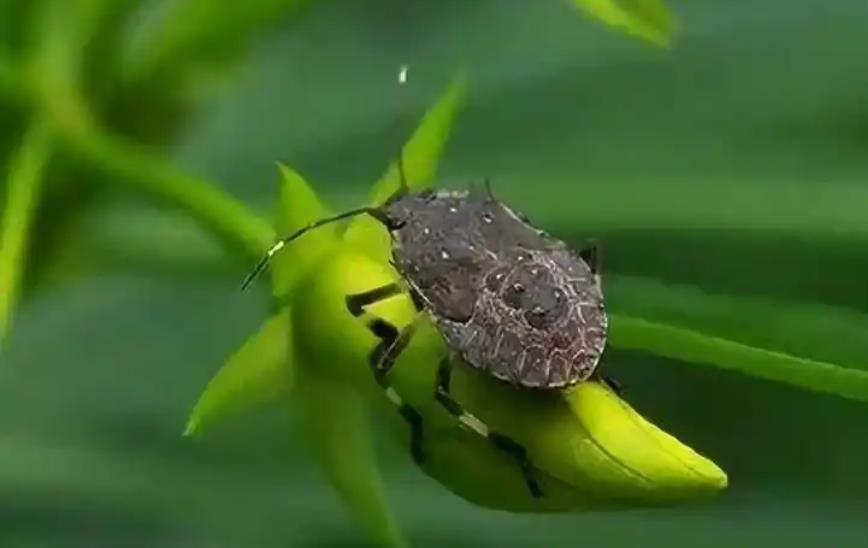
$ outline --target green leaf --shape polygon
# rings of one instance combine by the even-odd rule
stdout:
[[[27,252],[37,208],[42,190],[46,168],[50,159],[51,139],[50,131],[42,121],[36,121],[24,136],[20,147],[9,165],[6,181],[5,203],[0,220],[0,346],[9,328],[19,296],[22,278],[27,260]]]
[[[443,150],[451,132],[454,120],[465,93],[466,83],[464,76],[459,74],[424,116],[420,124],[402,150],[402,160],[408,186],[415,191],[428,187],[433,181]],[[347,241],[360,245],[374,256],[380,258],[387,258],[389,254],[389,236],[378,221],[365,217],[359,217],[351,223],[345,235]],[[370,204],[379,206],[400,189],[400,177],[397,163],[393,162],[382,177],[373,187],[370,193]]]
[[[683,361],[711,365],[742,372],[753,376],[787,383],[796,386],[861,401],[868,402],[868,371],[849,369],[834,364],[795,357],[781,353],[753,347],[690,330],[621,315],[611,315],[610,343],[615,347],[636,349]]]
[[[619,29],[629,34],[646,40],[657,46],[667,47],[671,45],[674,28],[673,17],[662,0],[569,0],[573,4],[608,25]]]
[[[692,286],[665,283],[649,278],[616,275],[605,279],[604,283],[607,305],[614,312],[687,329],[752,346],[801,357],[834,363],[850,368],[868,370],[868,315],[854,310],[815,303],[802,303],[756,296],[717,294]]]
[[[454,121],[466,90],[466,78],[459,74],[436,102],[426,113],[418,127],[402,149],[402,159],[408,186],[413,190],[419,190],[429,187],[433,181],[443,150],[450,135]],[[397,163],[393,162],[384,175],[371,189],[370,200],[372,205],[380,205],[400,189],[400,178]]]
[[[184,431],[185,437],[198,434],[216,422],[244,409],[273,399],[289,390],[293,381],[293,365],[291,347],[291,316],[288,308],[284,308],[267,319],[259,331],[247,340],[237,352],[230,358],[209,383],[192,410]]]
[[[337,243],[336,232],[336,225],[326,225],[307,233],[284,248],[272,260],[274,295],[280,299],[287,295],[301,278],[307,276],[309,271],[328,250]],[[301,175],[285,165],[279,164],[280,171],[278,208],[276,224],[280,237],[290,234],[314,221],[329,215],[329,211],[322,204],[314,191]]]
[[[640,350],[687,362],[715,366],[770,380],[868,402],[868,341],[864,335],[868,330],[868,317],[854,311],[813,304],[796,304],[755,297],[739,297],[708,294],[696,288],[666,285],[656,281],[627,277],[613,277],[606,285],[608,308],[612,311],[610,341],[613,347]]]

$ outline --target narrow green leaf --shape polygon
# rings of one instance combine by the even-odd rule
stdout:
[[[44,174],[50,158],[51,138],[49,130],[43,122],[37,121],[23,137],[21,145],[9,166],[6,178],[5,204],[0,222],[0,345],[8,331],[19,295],[21,282],[27,259],[27,250],[35,214],[43,184]]]
[[[409,187],[414,190],[420,190],[429,187],[433,181],[443,150],[450,135],[454,121],[466,90],[466,78],[462,75],[458,75],[433,106],[427,111],[418,127],[402,149],[403,165]],[[400,178],[397,162],[392,162],[384,176],[371,188],[370,199],[373,205],[381,204],[400,189]]]
[[[511,203],[521,204],[522,212],[544,219],[548,230],[641,230],[656,229],[694,231],[711,230],[775,231],[795,236],[868,241],[868,217],[864,213],[863,204],[868,203],[868,186],[859,181],[833,180],[824,182],[820,191],[799,182],[788,182],[769,180],[707,177],[702,179],[671,177],[617,177],[604,180],[580,174],[560,175],[543,175],[531,173],[515,173],[507,189]],[[805,215],[805,199],[811,202],[811,215]],[[772,202],[775,207],[758,207]],[[553,195],[564,199],[552,199]]]
[[[451,132],[455,117],[465,93],[466,83],[464,76],[459,74],[424,116],[420,124],[402,150],[402,160],[408,186],[415,190],[426,188],[432,184],[444,148]],[[359,217],[351,223],[345,236],[346,240],[358,245],[369,252],[372,256],[383,259],[388,258],[389,240],[388,235],[377,221],[366,217]],[[382,204],[400,189],[400,176],[397,163],[393,162],[384,175],[373,187],[370,194],[370,204],[375,205]]]
[[[639,350],[687,362],[711,365],[770,380],[783,382],[799,387],[868,402],[868,371],[846,368],[830,363],[796,357],[782,353],[754,347],[691,330],[614,313],[611,318],[610,342],[614,347]]]
[[[762,378],[786,383],[803,388],[868,402],[868,318],[858,312],[814,304],[796,304],[755,297],[713,295],[691,287],[668,285],[653,280],[616,276],[607,282],[606,291],[609,308],[612,312],[610,342],[615,347],[640,350],[686,362],[715,366]]]
[[[662,0],[570,0],[573,4],[599,20],[626,33],[646,40],[657,46],[667,47],[671,45],[674,28],[673,17]]]
[[[231,357],[210,382],[195,405],[184,431],[185,437],[197,434],[217,421],[246,408],[271,400],[290,389],[293,379],[292,353],[290,349],[291,316],[289,308],[284,308],[266,320],[260,330],[246,341],[238,351]]]
[[[228,248],[252,258],[259,258],[274,240],[274,231],[271,224],[246,206],[207,181],[180,171],[164,159],[137,143],[99,127],[81,104],[70,107],[76,112],[65,116],[61,110],[53,111],[60,125],[58,129],[69,148],[81,161],[106,173],[104,181],[144,192],[170,206],[183,211],[216,237]]]
[[[663,283],[654,279],[626,276],[613,276],[604,280],[607,305],[611,310],[629,316],[683,328],[751,346],[809,359],[838,364],[845,367],[868,371],[868,315],[854,310],[814,303],[804,303],[754,296],[716,294],[691,286]]]
[[[308,274],[310,268],[337,242],[336,233],[336,225],[326,225],[307,233],[284,248],[272,261],[274,295],[279,298],[288,295],[297,282]],[[292,233],[312,222],[327,216],[329,212],[323,205],[314,191],[301,175],[285,165],[279,164],[280,173],[279,188],[279,201],[276,222],[279,238]]]

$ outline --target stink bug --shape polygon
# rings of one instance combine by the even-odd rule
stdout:
[[[317,221],[276,242],[242,284],[246,288],[279,250],[311,229],[357,215],[371,215],[392,234],[392,263],[404,283],[392,283],[346,297],[347,311],[355,317],[362,316],[367,305],[408,292],[420,314],[402,330],[376,317],[367,325],[381,341],[371,353],[368,360],[377,381],[411,426],[411,452],[417,463],[425,459],[421,445],[422,415],[404,402],[389,385],[387,374],[412,337],[420,319],[427,317],[434,323],[452,354],[441,362],[435,390],[436,400],[465,426],[517,458],[531,494],[542,495],[525,448],[505,435],[490,430],[485,423],[468,413],[450,394],[449,383],[453,357],[523,390],[553,391],[588,380],[595,372],[605,345],[608,329],[601,288],[597,247],[593,243],[576,254],[561,241],[534,227],[531,223],[494,197],[488,184],[485,191],[410,193],[399,159],[401,189],[381,206],[355,209]]]
[[[356,209],[318,220],[277,241],[242,283],[242,290],[249,285],[279,250],[311,229],[351,217],[367,214],[382,223],[392,236],[392,263],[405,284],[392,283],[346,297],[347,311],[360,318],[368,305],[409,292],[419,314],[402,330],[379,318],[370,319],[367,326],[381,341],[368,356],[374,377],[411,427],[411,454],[418,463],[425,459],[421,445],[423,417],[390,387],[386,376],[412,337],[421,318],[431,319],[449,348],[451,354],[440,363],[435,390],[436,400],[465,426],[516,458],[532,496],[542,495],[525,448],[507,436],[489,429],[486,424],[466,411],[450,393],[450,372],[455,357],[495,378],[525,390],[554,391],[585,381],[594,374],[605,346],[608,329],[601,288],[597,247],[592,243],[577,254],[495,198],[486,180],[486,192],[411,192],[407,184],[401,154],[397,163],[401,186],[397,192],[381,206]],[[398,83],[406,83],[407,67],[402,65]]]

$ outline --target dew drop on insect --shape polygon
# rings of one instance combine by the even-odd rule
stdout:
[[[427,236],[430,235],[431,231],[429,227],[425,227],[422,231],[423,235]]]
[[[456,207],[452,206],[449,207],[449,212],[452,213],[456,213],[458,211]]]
[[[440,255],[442,259],[446,260],[450,258],[450,254],[444,249],[443,249],[440,251]]]

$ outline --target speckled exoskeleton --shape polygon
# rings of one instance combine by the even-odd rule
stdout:
[[[411,450],[415,460],[425,458],[421,444],[422,415],[402,401],[388,383],[387,374],[411,338],[419,318],[427,316],[434,322],[454,357],[503,381],[527,390],[557,390],[589,379],[594,373],[606,344],[607,330],[596,245],[590,245],[576,253],[559,240],[532,226],[530,222],[496,199],[486,184],[486,191],[410,193],[404,183],[403,189],[381,206],[357,209],[317,221],[278,241],[245,282],[245,287],[280,248],[314,227],[364,213],[378,219],[392,233],[392,263],[405,282],[391,284],[346,297],[348,312],[361,317],[367,305],[408,292],[420,313],[416,320],[401,330],[379,318],[372,318],[367,325],[381,340],[368,359],[377,380],[411,426]],[[482,421],[466,412],[450,394],[449,383],[452,359],[442,361],[436,386],[436,399],[466,426],[517,458],[532,495],[541,496],[526,449],[505,435],[490,430]]]

